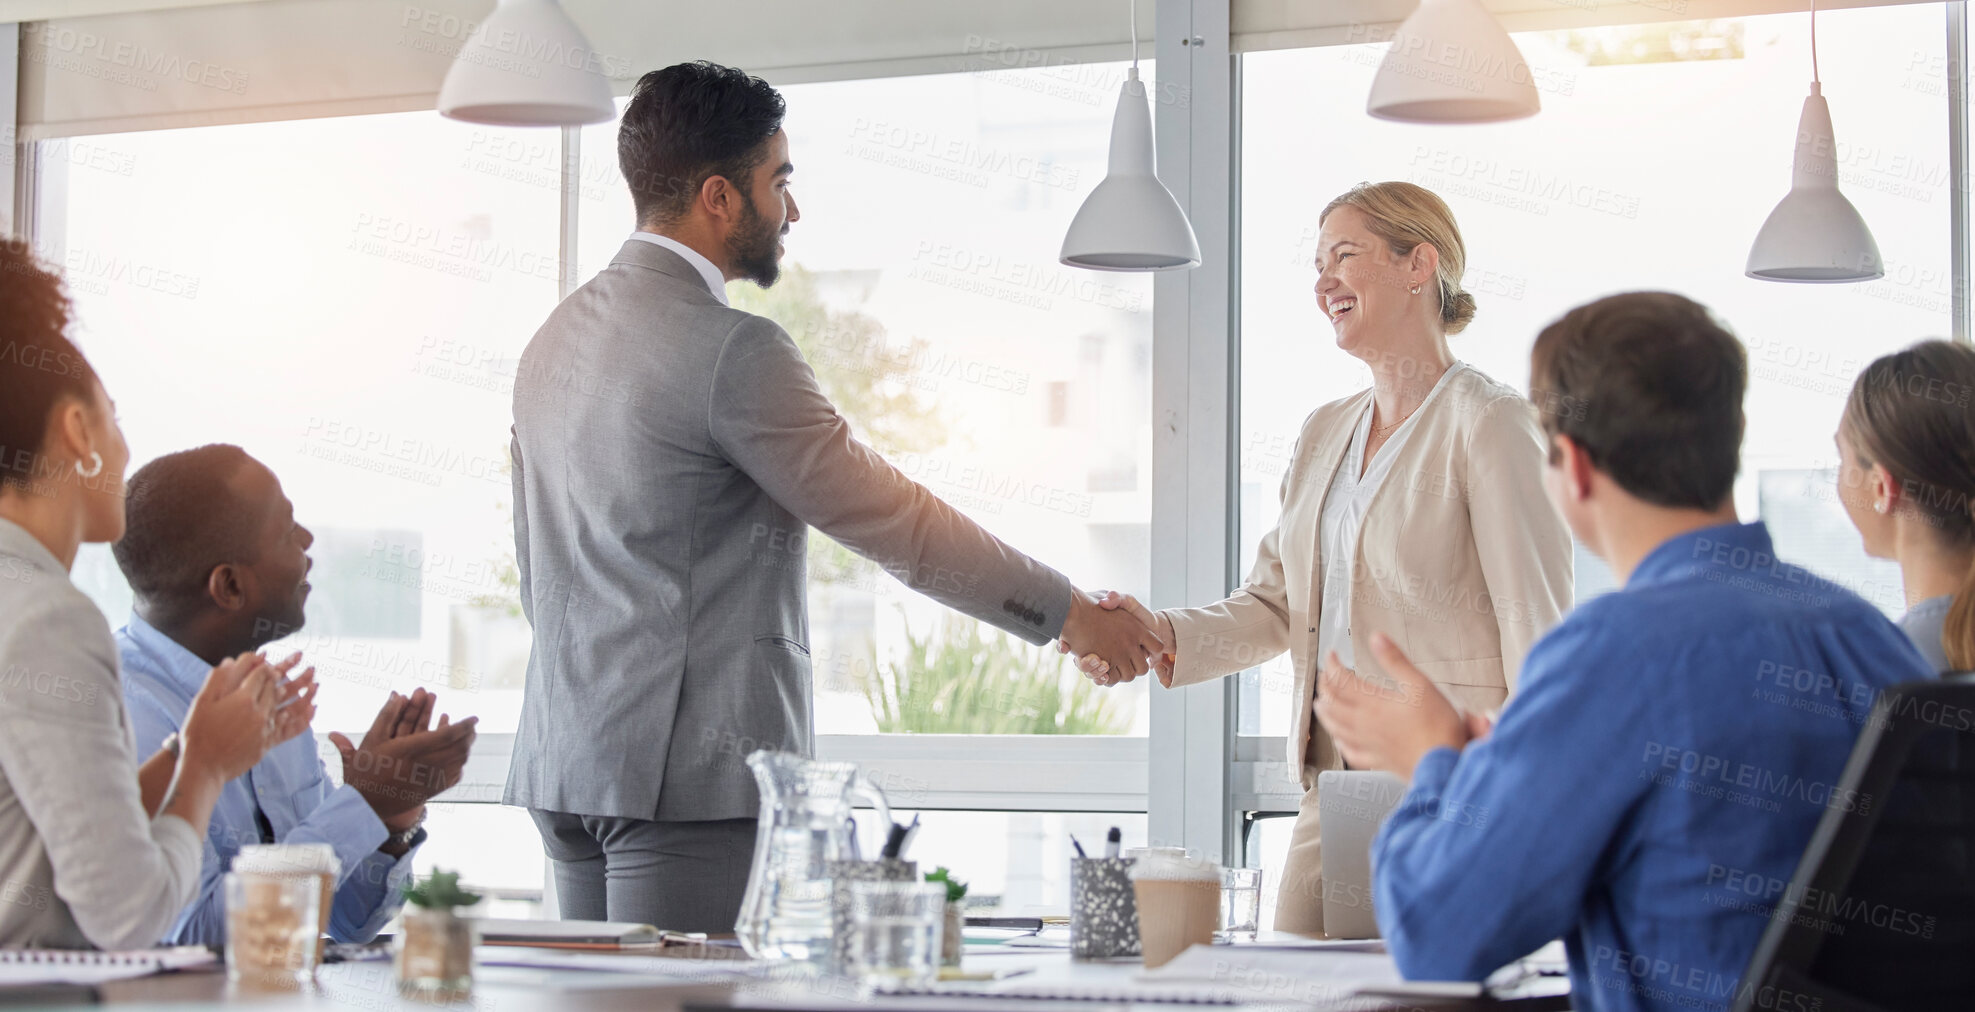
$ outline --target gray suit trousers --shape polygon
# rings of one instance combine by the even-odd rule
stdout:
[[[589,816],[530,809],[554,868],[562,919],[648,923],[664,930],[730,933],[734,930],[750,871],[758,820],[752,818],[689,822],[662,822],[621,817]]]

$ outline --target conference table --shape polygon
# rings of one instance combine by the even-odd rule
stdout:
[[[427,1000],[400,994],[389,960],[335,963],[318,968],[314,984],[294,991],[267,992],[229,984],[223,971],[192,971],[109,983],[99,987],[102,1002],[131,1007],[183,1007],[188,1003],[268,1010],[446,1010],[450,1012],[523,1012],[577,1010],[657,1012],[770,1012],[864,1010],[879,1012],[1093,1012],[1100,1009],[1170,1010],[1182,1006],[1231,1010],[1328,1009],[1356,1012],[1480,1012],[1556,1012],[1570,1008],[1565,979],[1537,976],[1488,998],[1325,996],[1251,974],[1226,991],[1237,1004],[1181,1006],[1126,1000],[1050,1000],[1034,998],[882,995],[861,997],[848,981],[786,972],[736,985],[729,980],[694,980],[690,974],[549,966],[567,955],[547,950],[482,947],[478,951],[475,985],[469,996]],[[1102,991],[1110,987],[1129,988],[1143,971],[1136,963],[1079,963],[1059,949],[983,956],[968,952],[968,971],[995,969],[1019,979]],[[679,955],[710,974],[720,973],[719,961]],[[542,966],[489,965],[539,955]],[[1240,947],[1215,947],[1227,951],[1237,961]],[[584,954],[593,967],[600,956]],[[626,965],[656,966],[650,961]]]

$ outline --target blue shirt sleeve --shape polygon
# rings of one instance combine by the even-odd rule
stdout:
[[[1479,980],[1572,929],[1608,844],[1648,784],[1611,778],[1620,730],[1634,720],[1648,690],[1636,656],[1615,664],[1624,653],[1585,613],[1560,626],[1533,648],[1524,665],[1521,689],[1489,736],[1460,752],[1439,748],[1420,760],[1407,794],[1374,840],[1374,886],[1378,919],[1390,952],[1407,979]]]

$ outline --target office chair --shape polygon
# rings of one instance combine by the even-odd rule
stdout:
[[[1851,754],[1834,796],[1856,802],[1828,806],[1784,895],[1780,898],[1738,988],[1733,1012],[1892,1012],[1975,1008],[1975,673],[1893,686],[1875,703]]]

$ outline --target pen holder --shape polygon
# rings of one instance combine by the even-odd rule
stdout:
[[[1135,892],[1128,872],[1134,862],[1132,858],[1072,858],[1071,865],[1070,936],[1072,957],[1079,960],[1118,957],[1137,957],[1141,953]]]
[[[828,966],[833,972],[844,973],[849,967],[851,939],[851,900],[850,883],[856,881],[889,881],[906,882],[919,880],[916,863],[893,858],[866,861],[836,860],[826,862],[826,873],[831,880],[831,950]]]

